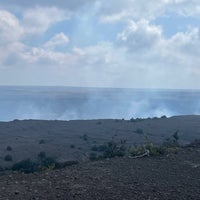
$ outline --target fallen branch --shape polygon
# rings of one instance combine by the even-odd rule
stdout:
[[[142,158],[148,156],[149,156],[150,151],[147,149],[146,149],[144,153],[140,155],[136,156],[130,156],[128,157],[134,159],[138,158]]]

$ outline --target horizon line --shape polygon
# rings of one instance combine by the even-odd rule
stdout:
[[[108,86],[110,87],[104,86],[81,86],[65,85],[0,85],[0,87],[41,87],[45,88],[50,87],[54,88],[52,87],[73,88],[80,88],[97,89],[126,89],[143,90],[191,90],[196,91],[200,90],[200,88],[150,88],[140,87],[142,88],[136,87],[112,87]]]

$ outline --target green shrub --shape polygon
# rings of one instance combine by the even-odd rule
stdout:
[[[160,117],[162,118],[160,119],[166,119],[168,117],[164,115]]]
[[[129,151],[133,157],[134,156],[142,155],[145,151],[144,147],[142,145],[140,146],[132,146]]]
[[[54,158],[50,157],[47,157],[41,161],[43,162],[41,163],[42,167],[44,167],[48,168],[56,163],[56,160]]]
[[[71,143],[70,148],[74,149],[76,147],[74,146],[76,145],[72,144]]]
[[[91,147],[92,152],[93,151],[98,151],[98,146],[94,145]]]
[[[12,151],[12,147],[11,146],[7,146],[6,149],[8,151]]]
[[[132,118],[131,117],[130,122],[135,122],[135,120],[136,119]]]
[[[177,145],[174,140],[170,139],[172,138],[168,138],[164,140],[166,141],[163,142],[163,146],[167,148],[172,147],[178,146]]]
[[[156,120],[160,118],[157,117],[153,117],[152,119]]]
[[[129,151],[130,151],[131,155],[134,156],[138,156],[144,154],[146,151],[147,150],[149,151],[149,155],[160,155],[165,153],[165,148],[164,148],[161,146],[156,146],[151,143],[146,144],[137,146],[132,146]]]
[[[107,145],[100,145],[96,146],[98,145],[93,145],[91,148],[92,151],[96,151],[101,152],[105,151],[107,149]]]
[[[105,149],[104,153],[103,157],[104,155],[104,158],[108,158],[117,157],[115,156],[121,157],[125,155],[126,148],[125,145],[126,141],[125,140],[121,140],[120,143],[117,143],[113,141],[108,142]]]
[[[177,154],[180,149],[179,147],[169,147],[165,149],[166,153],[169,154]]]
[[[179,143],[178,139],[179,141],[178,131],[176,131],[172,136],[168,138],[163,142],[163,146],[167,148],[178,147],[179,147]]]
[[[85,141],[89,140],[88,139],[88,138],[87,134],[85,134],[82,136],[80,137]]]
[[[60,162],[56,162],[54,158],[44,156],[43,152],[41,157],[43,158],[41,161],[41,159],[35,162],[34,162],[30,159],[26,159],[14,164],[12,167],[13,172],[14,171],[18,171],[26,173],[31,173],[39,171],[49,170],[56,169],[65,168],[63,167],[70,166],[76,164],[78,164],[78,161],[72,161]]]
[[[179,131],[178,130],[176,131],[175,132],[173,135],[174,140],[178,143],[179,137],[178,133]]]
[[[160,146],[156,146],[151,143],[144,145],[144,148],[148,150],[149,150],[149,154],[152,155],[158,155],[166,153],[165,152],[165,151],[164,147]]]
[[[12,166],[12,170],[15,171],[20,171],[26,173],[32,173],[36,171],[38,171],[38,164],[34,162],[29,159],[26,159],[21,161],[17,163],[16,163]]]
[[[12,161],[12,156],[10,155],[6,155],[4,158],[5,161],[10,162]]]
[[[39,144],[45,144],[45,142],[42,138],[39,142]]]
[[[144,134],[144,133],[143,129],[139,128],[138,127],[135,131],[135,133],[140,134]]]

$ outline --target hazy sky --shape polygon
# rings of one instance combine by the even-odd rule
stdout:
[[[30,1],[24,0],[2,0],[0,3],[0,85],[56,85],[79,86],[150,88],[200,88],[200,0],[72,0],[34,0]]]

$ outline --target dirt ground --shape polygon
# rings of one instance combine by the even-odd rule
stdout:
[[[99,161],[84,163],[75,166],[71,166],[60,170],[46,171],[41,173],[27,174],[16,174],[4,175],[0,177],[0,199],[5,200],[20,200],[24,199],[29,200],[52,200],[56,199],[65,200],[81,200],[85,199],[90,200],[128,200],[132,199],[137,200],[141,199],[158,200],[196,200],[200,199],[200,146],[184,148],[177,153],[179,154],[173,154],[135,159],[127,158],[116,158]]]
[[[87,160],[87,154],[90,154],[92,145],[100,145],[112,140],[119,141],[122,139],[127,141],[127,145],[131,145],[144,143],[144,138],[147,136],[150,142],[156,144],[160,144],[178,130],[179,138],[179,142],[182,144],[187,144],[196,139],[200,139],[200,116],[190,115],[192,116],[180,116],[160,119],[130,120],[119,120],[112,119],[61,121],[24,120],[21,121],[17,120],[10,122],[0,122],[0,166],[4,167],[9,166],[17,162],[27,158],[36,159],[39,152],[44,151],[49,156],[53,157],[57,160],[62,161],[74,160],[83,161]],[[6,155],[12,155],[12,161],[7,162],[4,159]],[[9,145],[13,149],[10,151],[6,150]],[[136,131],[142,129],[142,133]]]

